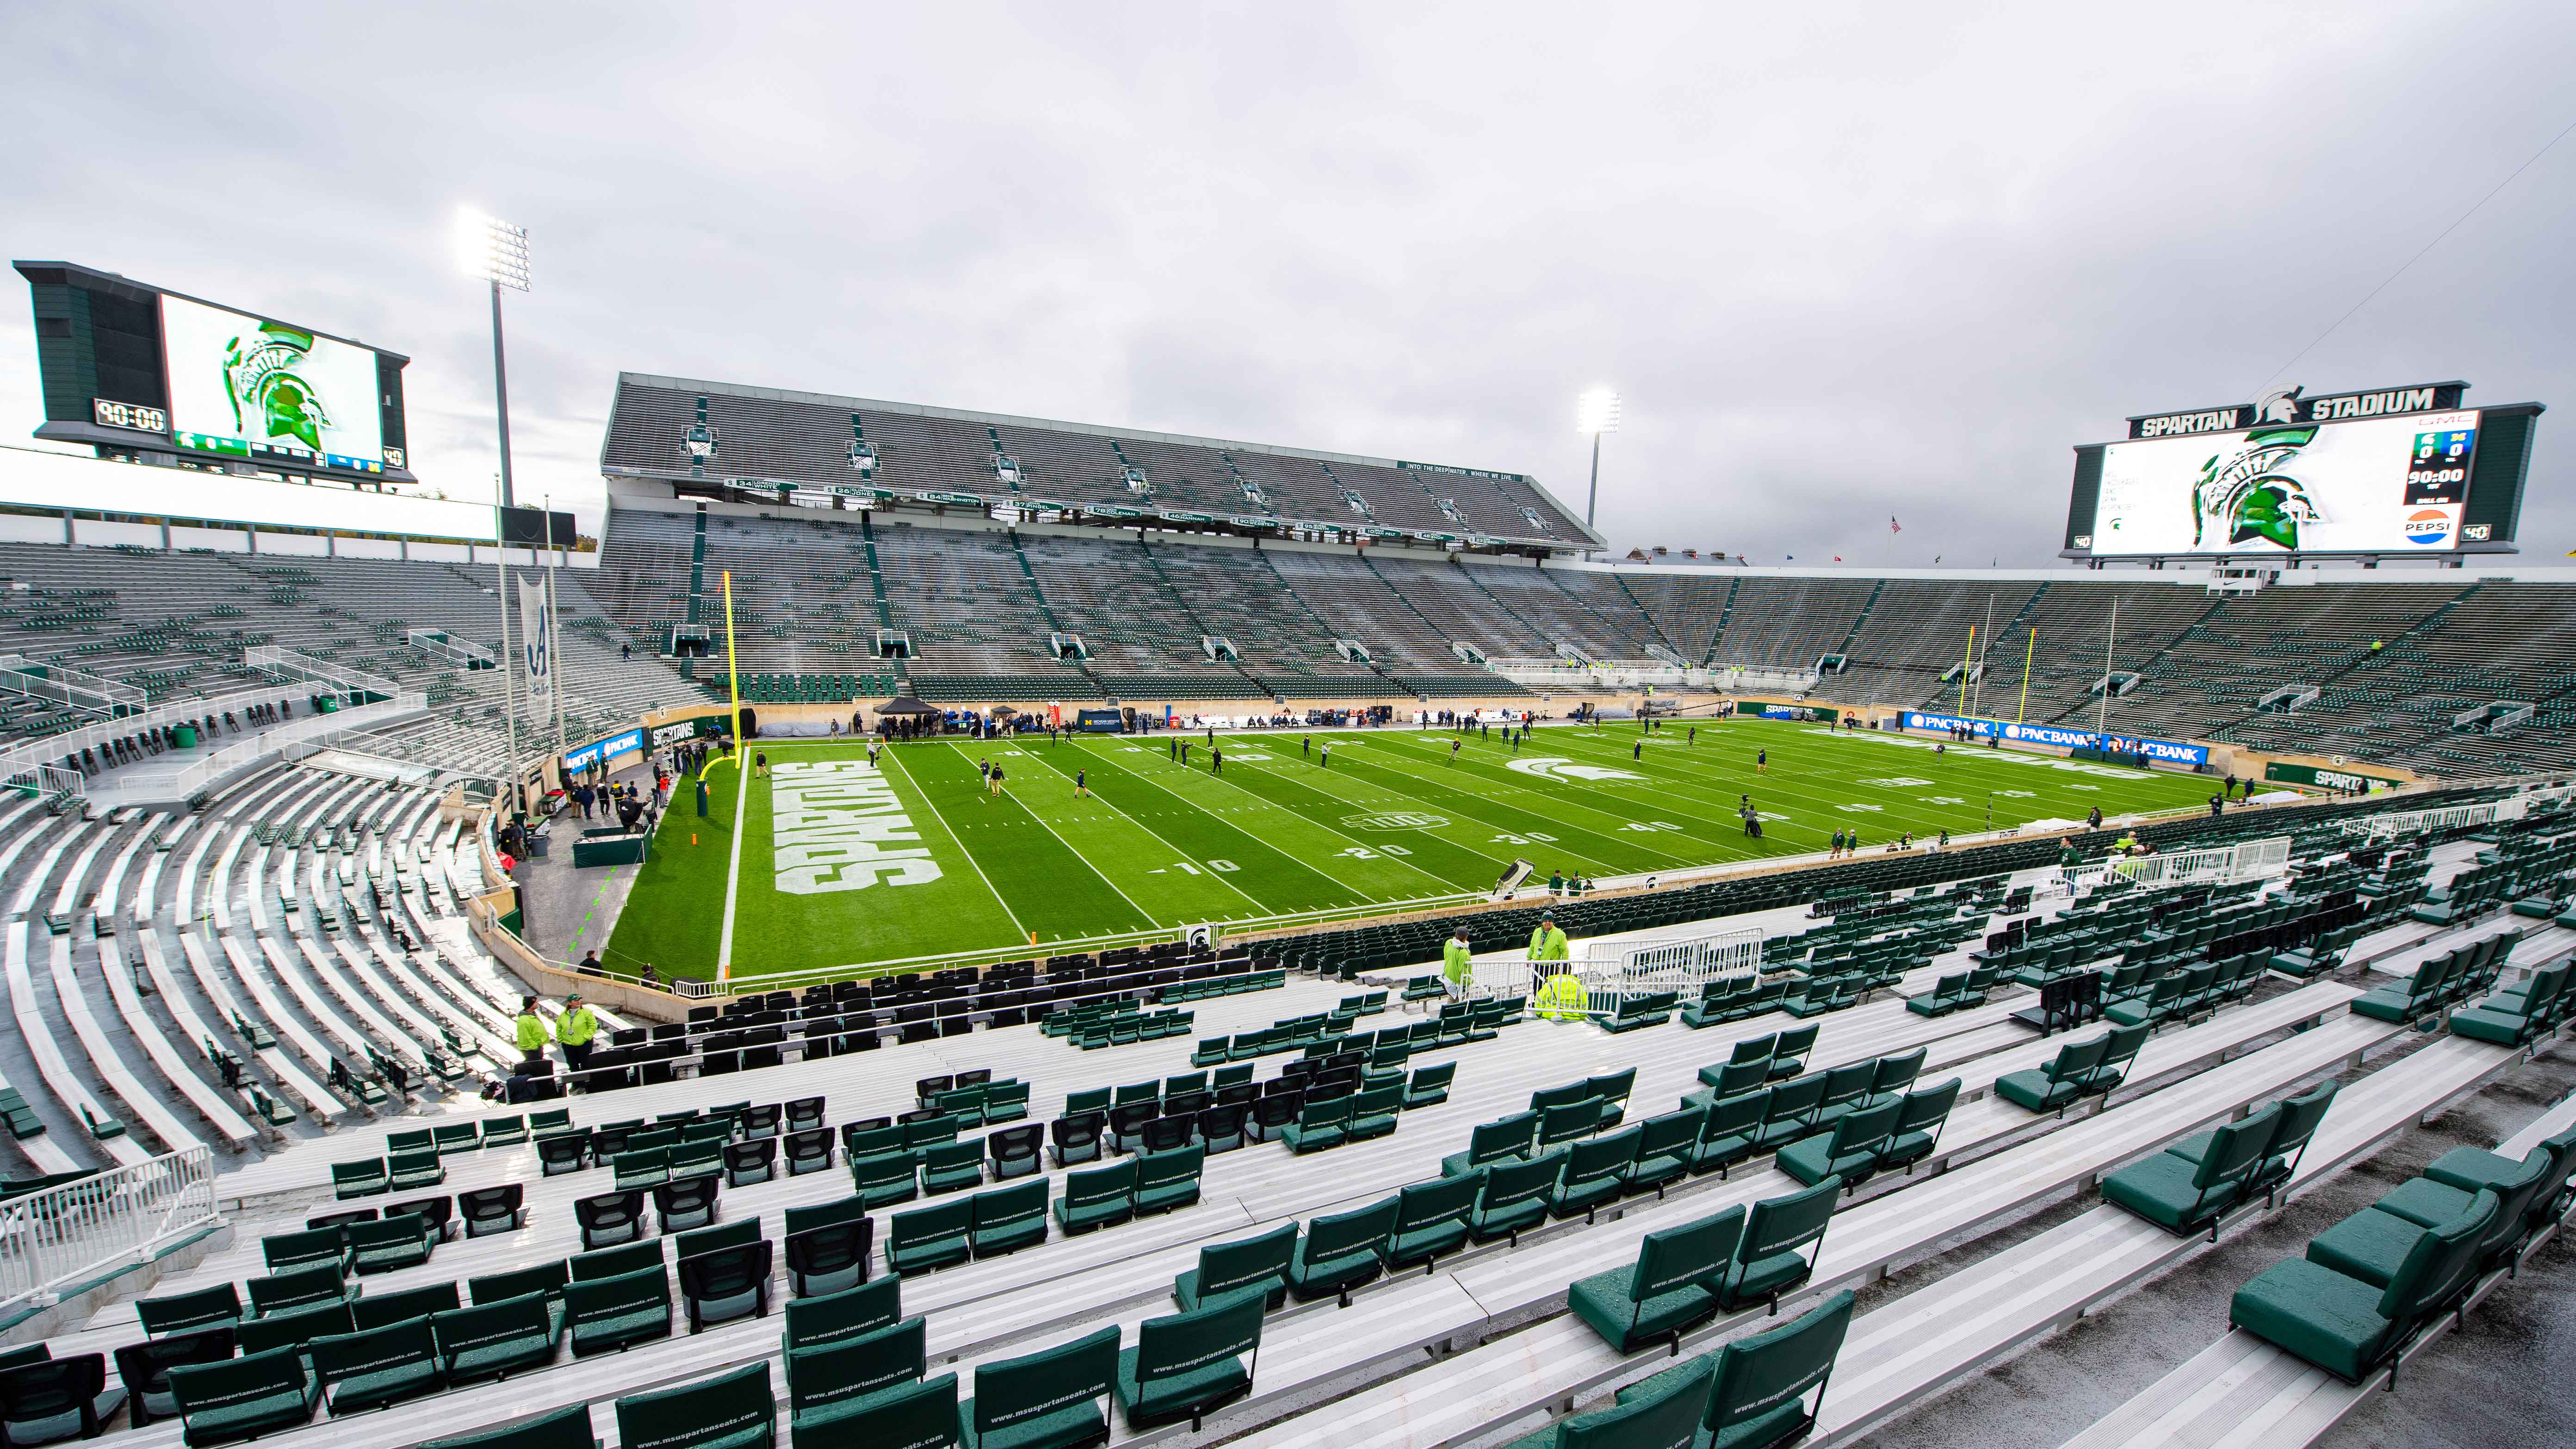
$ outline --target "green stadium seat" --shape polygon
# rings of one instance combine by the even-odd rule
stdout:
[[[1119,1352],[1114,1392],[1131,1430],[1185,1418],[1196,1433],[1206,1412],[1248,1392],[1252,1378],[1243,1356],[1258,1353],[1265,1299],[1259,1291],[1247,1288],[1199,1309],[1140,1322],[1137,1346]]]
[[[1119,1332],[1113,1326],[1048,1350],[1006,1360],[984,1362],[976,1369],[974,1397],[959,1406],[967,1449],[1062,1449],[1106,1440],[1109,1425],[1099,1402],[1114,1394],[1119,1368]]]
[[[660,1449],[767,1449],[776,1442],[775,1409],[768,1361],[764,1360],[699,1382],[618,1398],[615,1410],[621,1444]]]
[[[1732,1263],[1728,1266],[1718,1291],[1721,1307],[1730,1313],[1765,1300],[1775,1310],[1781,1297],[1805,1282],[1812,1273],[1814,1250],[1819,1249],[1843,1186],[1839,1179],[1829,1178],[1801,1192],[1754,1203]]]
[[[1296,1224],[1290,1223],[1248,1239],[1201,1248],[1197,1266],[1178,1274],[1172,1291],[1175,1302],[1185,1311],[1193,1311],[1240,1292],[1260,1290],[1268,1304],[1275,1307],[1284,1300],[1288,1274],[1300,1233]]]
[[[290,1346],[216,1363],[174,1366],[169,1370],[170,1392],[183,1426],[182,1439],[188,1449],[204,1449],[300,1426],[310,1421],[322,1395],[322,1386],[308,1375],[300,1352]]]
[[[531,1292],[433,1314],[429,1322],[438,1347],[440,1372],[451,1385],[503,1376],[552,1363],[561,1342],[561,1320],[547,1293]]]
[[[567,1284],[563,1294],[573,1353],[578,1357],[622,1349],[671,1335],[671,1306],[670,1274],[658,1266],[629,1273]]]
[[[372,1329],[311,1339],[307,1349],[331,1416],[379,1408],[445,1388],[438,1349],[430,1319],[423,1315]]]
[[[1342,1306],[1347,1306],[1349,1291],[1376,1278],[1384,1271],[1385,1258],[1400,1209],[1400,1198],[1389,1197],[1367,1207],[1311,1219],[1292,1256],[1288,1273],[1288,1287],[1301,1301],[1334,1294]]]
[[[790,1351],[784,1361],[789,1390],[792,1433],[798,1435],[833,1436],[836,1425],[864,1414],[878,1396],[916,1384],[926,1371],[926,1318],[916,1317],[819,1347]],[[836,1437],[834,1442],[867,1442]]]
[[[1645,1236],[1634,1265],[1577,1281],[1569,1288],[1569,1308],[1624,1355],[1657,1341],[1669,1342],[1677,1354],[1681,1335],[1719,1313],[1719,1298],[1705,1286],[1732,1264],[1744,1231],[1746,1211],[1739,1205],[1720,1214]]]

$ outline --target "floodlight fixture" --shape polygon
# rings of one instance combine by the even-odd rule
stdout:
[[[470,209],[459,212],[455,232],[458,267],[467,275],[485,280],[495,287],[507,287],[524,292],[530,291],[530,259],[526,229]]]
[[[1579,396],[1577,404],[1577,432],[1596,437],[1600,434],[1619,430],[1621,413],[1621,399],[1616,390],[1604,386],[1592,388]]]

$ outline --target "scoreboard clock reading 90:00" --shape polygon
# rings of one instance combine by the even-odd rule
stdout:
[[[259,312],[217,305],[110,272],[59,261],[18,261],[12,265],[29,283],[46,414],[38,439],[93,447],[144,460],[246,462],[286,477],[408,482],[402,355]]]
[[[93,398],[94,418],[98,425],[167,434],[170,426],[167,412],[161,408],[115,401],[104,398]]]

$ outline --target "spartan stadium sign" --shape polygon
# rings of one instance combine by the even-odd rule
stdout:
[[[2302,387],[2294,387],[2269,393],[2259,402],[2129,418],[2131,440],[2230,431],[2263,425],[2329,422],[2411,413],[2456,410],[2468,384],[2458,381],[2304,398]]]

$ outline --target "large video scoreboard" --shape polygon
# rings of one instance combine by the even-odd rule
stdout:
[[[2083,558],[2156,558],[2288,556],[2349,557],[2512,551],[2539,404],[2464,407],[2465,383],[2451,382],[2309,397],[2292,388],[2251,403],[2132,417],[2126,440],[2079,447],[2063,554]]]
[[[90,445],[105,453],[163,454],[201,462],[347,480],[409,482],[401,373],[409,358],[297,324],[204,301],[110,273],[62,262],[14,262],[31,287],[46,421],[36,437]]]

